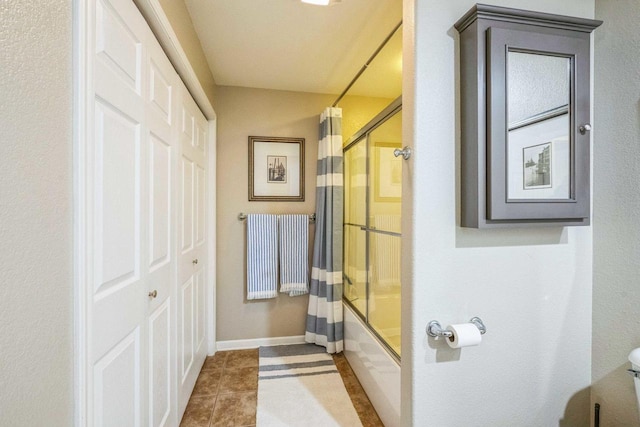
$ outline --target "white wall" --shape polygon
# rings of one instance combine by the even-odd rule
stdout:
[[[0,204],[0,385],[0,426],[69,426],[73,425],[72,253],[72,2],[67,0],[9,0],[0,4]]]
[[[476,1],[405,0],[405,74],[404,97],[406,142],[414,147],[414,156],[406,169],[405,201],[403,230],[412,240],[406,245],[403,272],[403,307],[412,307],[403,316],[403,425],[428,426],[575,426],[588,424],[591,368],[592,227],[546,228],[478,231],[459,227],[460,131],[458,36],[453,25]],[[488,329],[481,346],[455,351],[425,335],[425,327],[430,320],[438,320],[444,324],[464,322],[473,316],[481,316]],[[529,5],[539,11],[591,18],[594,12],[594,0],[540,0]],[[512,7],[526,7],[520,0],[489,1],[489,3]]]
[[[596,18],[605,22],[595,33],[595,74],[594,175],[593,203],[594,207],[594,237],[593,346],[593,387],[592,400],[601,404],[601,426],[640,426],[632,378],[625,370],[631,367],[626,358],[632,349],[640,346],[640,240],[640,162],[640,38],[637,25],[640,19],[640,3],[636,0],[596,0]]]

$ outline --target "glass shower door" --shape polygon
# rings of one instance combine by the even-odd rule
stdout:
[[[344,153],[345,200],[344,227],[344,297],[362,318],[375,335],[379,337],[396,356],[400,356],[400,313],[401,285],[400,276],[401,234],[402,158],[393,156],[393,151],[402,146],[402,114],[399,106],[379,121],[361,132],[360,136],[350,143]]]
[[[401,284],[400,277],[401,255],[401,216],[402,174],[403,158],[393,156],[393,151],[402,146],[402,113],[398,112],[369,134],[369,242],[368,251],[370,270],[370,276],[368,306],[368,321],[375,332],[399,355],[400,351],[400,313]]]
[[[366,231],[362,229],[366,224],[367,176],[367,162],[366,139],[344,154],[345,176],[346,181],[344,188],[345,201],[344,222],[344,296],[362,316],[366,316],[367,282],[366,245]]]

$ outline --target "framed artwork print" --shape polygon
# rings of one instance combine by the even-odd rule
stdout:
[[[401,148],[401,143],[376,142],[373,147],[374,167],[375,172],[374,177],[374,198],[375,202],[393,202],[397,203],[401,201],[402,189],[402,158],[393,156],[393,151],[397,148]]]
[[[524,170],[523,179],[523,186],[524,190],[529,190],[552,187],[551,180],[552,176],[551,159],[551,142],[541,144],[523,148],[523,166]]]
[[[570,195],[571,169],[569,131],[569,116],[567,112],[558,116],[547,118],[542,117],[540,121],[516,128],[508,131],[507,164],[507,196],[509,201],[564,200],[569,199]]]
[[[249,136],[249,193],[248,197],[249,201],[304,201],[304,138],[292,138]]]

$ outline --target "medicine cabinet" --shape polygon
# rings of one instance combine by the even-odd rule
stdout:
[[[588,225],[590,221],[590,62],[591,32],[600,25],[601,21],[477,4],[454,25],[460,34],[461,156],[461,226],[478,228],[505,227],[528,225]]]

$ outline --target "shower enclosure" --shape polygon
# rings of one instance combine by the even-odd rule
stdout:
[[[402,178],[402,157],[394,157],[394,150],[402,147],[402,123],[401,98],[398,98],[350,139],[344,149],[344,268],[344,300],[398,362],[401,354],[400,329],[400,306],[401,284],[400,277]]]
[[[344,195],[343,264],[344,350],[346,357],[384,424],[393,427],[400,425],[401,291],[400,269],[401,239],[402,171],[404,160],[393,155],[394,150],[402,147],[402,27],[399,23],[354,78],[334,104],[342,109],[342,134],[344,142]]]

